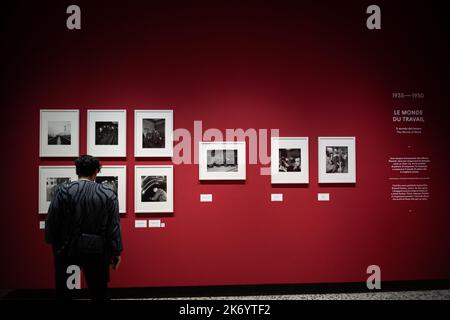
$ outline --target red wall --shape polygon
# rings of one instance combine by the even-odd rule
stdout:
[[[365,26],[365,9],[370,3],[347,2],[345,7],[339,2],[305,5],[297,2],[247,3],[224,1],[202,3],[128,2],[119,6],[109,2],[82,1],[82,31],[70,31],[65,28],[65,8],[71,3],[31,4],[21,0],[3,12],[2,51],[7,53],[2,63],[2,104],[1,108],[2,172],[0,254],[0,288],[44,288],[53,286],[51,252],[38,225],[38,165],[70,165],[74,159],[39,159],[39,109],[44,108],[77,108],[81,110],[81,154],[86,152],[86,110],[100,108],[128,109],[127,157],[124,161],[104,160],[103,164],[127,164],[127,214],[121,218],[125,251],[121,268],[112,275],[112,286],[118,287],[366,281],[366,267],[374,263],[381,267],[383,280],[441,279],[450,277],[450,217],[447,209],[449,168],[448,129],[448,42],[443,29],[445,21],[442,9],[409,2],[392,4],[382,2],[382,31],[368,31]],[[134,215],[134,165],[166,163],[170,161],[139,161],[134,158],[134,109],[173,108],[174,127],[193,130],[194,120],[203,120],[203,128],[280,129],[280,136],[308,136],[310,140],[310,184],[306,187],[276,187],[270,185],[270,176],[259,175],[260,165],[247,165],[247,179],[244,184],[199,183],[197,165],[179,165],[174,167],[175,212],[168,215]],[[317,136],[357,136],[357,184],[353,186],[318,186]],[[431,199],[424,202],[394,202],[390,200],[389,156],[431,156]],[[425,92],[425,99],[421,102],[427,115],[424,134],[418,137],[395,136],[391,119],[395,102],[390,95],[399,91]],[[139,218],[162,218],[167,228],[134,229],[134,221]],[[213,193],[214,203],[199,203],[200,193]],[[284,193],[285,202],[270,203],[270,193]],[[317,202],[317,192],[330,192],[331,202]]]

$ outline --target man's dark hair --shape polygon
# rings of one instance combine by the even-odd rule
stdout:
[[[99,160],[92,156],[88,155],[83,155],[76,159],[75,162],[76,170],[76,174],[81,177],[89,177],[96,173],[100,171],[101,167]]]

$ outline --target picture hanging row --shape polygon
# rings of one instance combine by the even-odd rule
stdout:
[[[79,110],[40,110],[40,157],[79,157]],[[87,153],[97,157],[126,157],[126,110],[119,110],[88,110],[87,121]],[[173,157],[173,110],[135,110],[135,157]]]
[[[173,165],[136,165],[135,170],[135,213],[173,212],[174,204]],[[246,142],[200,142],[199,149],[199,180],[246,180]],[[271,141],[272,158],[271,165],[271,184],[309,184],[309,154],[307,137],[273,137]],[[356,156],[355,137],[319,137],[318,143],[319,183],[356,183]],[[74,166],[39,166],[39,213],[47,213],[49,205],[59,185],[77,180]],[[126,212],[126,165],[104,165],[95,181],[117,193],[121,214]]]
[[[245,142],[200,142],[199,149],[199,180],[246,180],[246,149]],[[308,137],[272,137],[271,142],[271,184],[309,184],[309,158]],[[319,137],[318,157],[319,161],[319,183],[356,183],[356,158],[355,137]]]
[[[40,119],[40,157],[75,157],[79,155],[79,110],[41,110]],[[88,110],[87,143],[87,153],[97,157],[126,157],[126,110]],[[135,110],[135,157],[173,157],[173,110]],[[246,159],[245,142],[200,142],[199,180],[245,180],[246,174]],[[304,184],[309,183],[309,170],[308,137],[283,138],[273,137],[271,141],[272,157],[271,175],[273,184],[284,184],[293,183]],[[356,170],[355,137],[319,137],[319,183],[356,183]]]
[[[135,213],[169,212],[173,212],[173,165],[141,165],[135,167]],[[47,214],[51,202],[58,188],[63,184],[77,181],[76,171],[75,166],[39,166],[39,214]],[[104,188],[109,189],[116,193],[119,201],[119,213],[126,213],[126,166],[122,165],[104,165],[94,182],[101,184]]]
[[[272,184],[309,184],[309,156],[308,137],[272,137],[271,142],[271,180]],[[356,183],[356,141],[355,137],[318,137],[318,160],[319,166],[318,178],[320,184],[331,183]]]

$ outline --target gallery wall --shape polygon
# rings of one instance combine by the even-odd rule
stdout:
[[[127,156],[123,159],[102,159],[103,164],[127,164],[127,212],[121,219],[124,246],[123,261],[118,271],[113,272],[111,286],[122,287],[294,283],[358,282],[367,280],[366,268],[373,264],[381,266],[383,280],[449,279],[450,275],[450,217],[447,206],[449,169],[448,164],[448,41],[443,40],[444,17],[439,7],[425,7],[423,2],[393,5],[383,2],[383,30],[371,31],[365,27],[365,3],[349,2],[345,7],[333,2],[303,5],[296,2],[245,3],[230,1],[173,5],[162,2],[133,2],[118,6],[104,2],[79,1],[82,12],[82,30],[70,32],[65,26],[67,3],[36,4],[20,1],[2,11],[2,51],[8,54],[2,63],[2,103],[1,112],[2,163],[0,279],[0,288],[50,288],[53,284],[52,253],[38,224],[46,217],[38,214],[38,166],[43,165],[72,165],[73,159],[39,158],[39,109],[80,109],[80,153],[86,153],[87,109],[127,109]],[[270,176],[259,174],[263,164],[247,164],[247,178],[243,183],[199,182],[196,164],[174,165],[174,214],[134,214],[134,166],[141,164],[171,164],[170,159],[134,158],[134,113],[135,109],[173,109],[175,127],[194,131],[194,121],[201,121],[202,129],[279,129],[282,137],[309,137],[310,184],[303,186],[270,185]],[[357,183],[352,185],[318,185],[317,144],[318,136],[356,136]],[[425,156],[431,159],[429,174],[430,196],[427,201],[392,201],[389,158],[397,156]],[[392,110],[401,104],[411,104],[426,110],[426,120],[422,135],[398,135],[392,122]],[[395,101],[392,94],[396,92],[422,92],[426,97],[419,101]],[[166,224],[165,228],[135,228],[136,219],[159,219]],[[203,193],[213,194],[213,203],[201,203],[199,199]],[[317,193],[330,193],[330,202],[317,202]],[[283,193],[284,202],[271,202],[271,193]],[[268,151],[271,137],[266,136]]]

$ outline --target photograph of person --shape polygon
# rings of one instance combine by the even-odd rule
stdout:
[[[279,151],[279,172],[301,172],[301,149],[288,149],[280,148]]]

